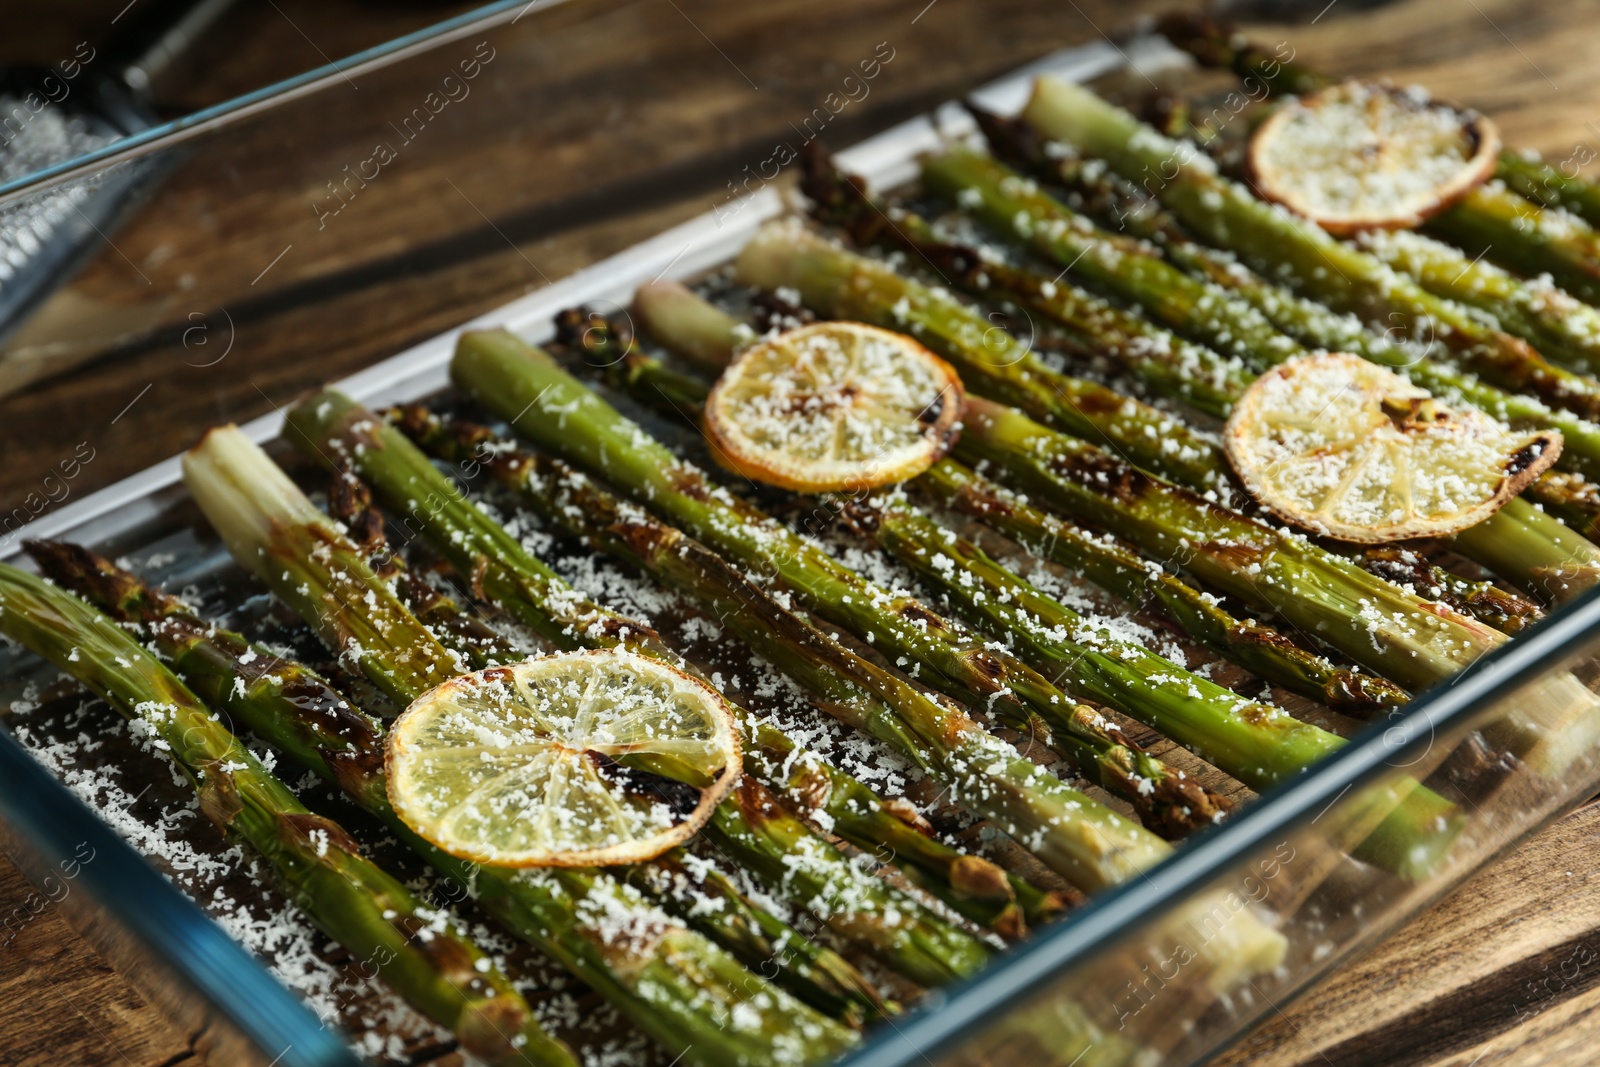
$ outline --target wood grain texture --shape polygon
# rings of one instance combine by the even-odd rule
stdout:
[[[49,1064],[128,1064],[140,1067],[183,1063],[191,1058],[190,1043],[149,1006],[128,982],[118,976],[54,909],[48,907],[15,928],[15,936],[0,954],[0,1035],[1,1061],[21,1067]],[[12,864],[0,858],[0,909],[9,914],[31,896],[31,888]]]
[[[574,17],[546,41],[510,42],[480,87],[488,100],[527,99],[540,109],[520,144],[493,115],[463,105],[382,182],[374,182],[322,230],[309,206],[349,157],[345,146],[403,114],[419,97],[421,74],[362,81],[363,109],[307,110],[294,130],[264,124],[257,135],[199,149],[74,285],[62,322],[114,310],[145,323],[116,357],[0,400],[0,516],[26,501],[82,442],[95,452],[68,487],[70,500],[175,453],[213,422],[251,417],[710,207],[747,165],[757,164],[857,58],[889,39],[897,56],[861,107],[841,115],[827,139],[843,145],[1050,49],[1085,42],[1171,3],[1079,0],[1071,6],[968,0],[835,2],[642,1],[591,5],[601,13],[587,26]],[[1228,1066],[1588,1064],[1600,1030],[1600,869],[1594,857],[1600,809],[1588,808],[1557,824],[1291,1005],[1217,1061]],[[1600,0],[1413,0],[1344,17],[1337,1],[1314,26],[1255,28],[1329,70],[1413,80],[1495,115],[1508,141],[1563,158],[1579,143],[1600,147],[1600,66],[1592,61]],[[0,956],[0,1061],[152,1066],[184,1061],[189,1048],[57,918],[47,913]],[[460,8],[279,0],[250,11],[248,24],[198,65],[181,103],[207,104],[317,62],[317,48],[336,56]],[[238,349],[220,364],[183,342],[194,312],[213,330],[217,305],[234,312]],[[38,51],[84,37],[117,1],[80,5],[67,32],[37,13],[17,24],[39,26]],[[0,861],[0,907],[24,895],[19,875]],[[256,278],[287,243],[296,249]],[[57,6],[28,0],[30,13]]]

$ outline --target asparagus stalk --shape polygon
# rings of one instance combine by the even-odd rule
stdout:
[[[357,709],[325,679],[298,661],[287,659],[237,633],[209,625],[182,602],[148,586],[135,575],[78,546],[52,542],[30,542],[28,550],[54,580],[72,589],[118,621],[134,625],[151,643],[154,651],[214,706],[227,708],[303,765],[335,779],[368,810],[388,814],[384,777],[370,769],[383,761],[381,723]],[[751,966],[778,966],[774,979],[820,1009],[847,1019],[884,1010],[874,990],[843,960],[752,905],[729,881],[714,874],[701,880],[690,876],[684,859],[671,857],[659,861],[660,869],[640,868],[639,880],[658,889],[670,908]]]
[[[1188,143],[1170,139],[1081,87],[1043,76],[1024,114],[1025,120],[1048,137],[1066,141],[1106,161],[1127,180],[1144,184],[1190,231],[1209,243],[1234,250],[1251,266],[1339,310],[1351,312],[1381,328],[1402,328],[1408,337],[1435,340],[1459,366],[1506,390],[1531,392],[1548,403],[1591,418],[1600,413],[1600,383],[1551,364],[1524,341],[1505,332],[1487,316],[1435,296],[1357,248],[1334,239],[1313,224],[1254,197],[1246,188],[1219,175],[1214,164]]]
[[[111,621],[78,598],[12,566],[0,565],[0,629],[97,693],[169,755],[194,786],[204,816],[230,838],[250,848],[267,864],[286,892],[321,931],[375,968],[381,978],[419,1012],[457,1034],[464,1050],[495,1065],[576,1065],[572,1052],[541,1029],[526,1002],[502,972],[445,915],[425,905],[399,881],[360,855],[358,847],[340,825],[311,811],[218,721],[202,700]],[[336,718],[342,709],[316,709]]]
[[[1524,339],[1553,360],[1591,375],[1600,372],[1600,311],[1576,299],[1545,276],[1531,280],[1515,276],[1481,257],[1470,258],[1457,248],[1412,231],[1370,231],[1358,237],[1355,243],[1389,266],[1410,277],[1436,296],[1479,308],[1491,314],[1505,329]]]
[[[1097,536],[1009,497],[982,477],[946,457],[912,484],[940,503],[992,525],[1031,550],[1069,568],[1142,609],[1159,604],[1167,618],[1188,635],[1270,681],[1349,713],[1364,714],[1405,703],[1409,695],[1385,680],[1338,667],[1265,626],[1233,617],[1218,601],[1105,536]],[[682,344],[699,343],[705,352],[714,352],[714,337],[732,338],[732,318],[677,283],[653,283],[636,293],[635,309],[651,334],[676,352]],[[722,362],[732,357],[731,343],[722,348]]]
[[[844,937],[860,940],[924,984],[939,984],[972,972],[988,958],[981,945],[886,885],[857,871],[847,858],[779,806],[753,802],[759,792],[752,787],[738,792],[736,800],[753,800],[748,816],[765,824],[764,829],[737,827],[738,806],[719,814],[712,827],[725,835],[724,847],[743,850],[772,838],[785,850],[810,856],[775,884],[799,901],[828,900],[829,920]],[[422,528],[438,550],[510,614],[524,620],[541,620],[556,633],[577,632],[564,621],[569,616],[587,622],[583,637],[588,647],[620,646],[692,670],[642,626],[587,601],[505,531],[462,497],[456,506],[432,508]],[[359,467],[388,499],[402,504],[424,498],[443,499],[460,492],[403,433],[338,394],[327,393],[301,404],[290,415],[290,426],[311,452]],[[747,769],[808,808],[815,805],[821,759],[803,751],[780,730],[737,708],[749,746]],[[953,898],[977,905],[977,913],[1003,929],[1019,933],[1024,916],[1016,913],[1016,893],[999,870],[971,856],[940,863]],[[843,818],[858,834],[869,827],[882,830],[866,846],[874,851],[903,839],[904,822],[862,784],[840,772],[827,773],[828,818],[836,827]],[[474,443],[452,456],[461,465],[494,470],[504,465],[493,448]],[[1032,892],[1028,895],[1037,912],[1050,912],[1058,903]],[[432,422],[424,412],[412,409],[410,421],[420,434]],[[523,590],[545,588],[545,600],[534,604]],[[835,811],[848,803],[860,814]]]
[[[1167,734],[1258,790],[1294,776],[1342,745],[1342,738],[1294,718],[1276,706],[1252,702],[1131,642],[1115,638],[991,559],[974,543],[945,530],[901,499],[884,499],[869,520],[877,543],[940,590],[999,638],[1015,641],[1039,668],[1073,678],[1077,688]],[[1405,798],[1356,853],[1412,879],[1421,879],[1437,867],[1466,822],[1458,807],[1412,781],[1401,790]]]
[[[1285,57],[1282,45],[1272,50],[1256,44],[1227,24],[1201,12],[1172,12],[1157,21],[1157,30],[1177,47],[1190,53],[1204,66],[1231,69],[1241,78],[1256,78],[1273,92],[1281,94],[1308,94],[1333,83],[1332,79],[1305,65],[1295,63],[1293,48]]]
[[[777,973],[772,977],[817,1009],[855,1025],[888,1017],[899,1012],[898,1005],[884,1001],[854,966],[837,953],[799,931],[750,899],[729,876],[690,853],[677,850],[631,872],[677,917],[702,929],[756,973]],[[707,915],[715,915],[716,921],[702,928]]]
[[[639,287],[635,292],[634,309],[654,337],[676,354],[683,356],[711,375],[721,375],[740,345],[754,338],[754,331],[678,283],[658,280]],[[617,331],[615,321],[608,320],[611,330],[596,330],[590,335],[594,342],[612,348],[628,346],[630,339]]]
[[[1453,207],[1428,221],[1427,228],[1457,245],[1469,256],[1483,254],[1506,267],[1534,277],[1549,275],[1556,285],[1589,304],[1600,303],[1600,233],[1582,219],[1559,208],[1546,208],[1517,194],[1500,182],[1491,182],[1473,190]]]
[[[951,198],[990,225],[1094,288],[1142,308],[1149,317],[1226,355],[1238,355],[1259,370],[1305,353],[1299,344],[1276,329],[1256,308],[1231,298],[1224,290],[1193,278],[1162,258],[1158,250],[1136,239],[1107,231],[1047,194],[1034,183],[988,155],[970,148],[956,147],[923,161],[922,178],[929,190]]]
[[[328,510],[344,527],[363,555],[372,572],[390,584],[406,608],[433,633],[446,648],[473,669],[520,660],[527,654],[488,624],[463,608],[457,601],[411,571],[389,542],[383,515],[373,504],[371,491],[365,482],[345,471],[334,472],[328,496]]]
[[[1470,580],[1431,563],[1426,556],[1410,548],[1387,546],[1365,549],[1351,554],[1351,558],[1368,572],[1397,586],[1414,591],[1424,598],[1448,607],[1464,616],[1477,619],[1508,635],[1517,634],[1545,617],[1543,610],[1533,603],[1508,593],[1492,582]]]
[[[552,450],[565,446],[568,458],[606,455],[608,459],[589,468],[603,470],[625,491],[660,508],[714,548],[753,568],[770,568],[826,618],[931,673],[934,686],[975,706],[982,706],[1022,729],[1041,721],[1090,776],[1132,800],[1152,825],[1172,831],[1207,823],[1218,807],[1190,780],[1106,732],[1097,718],[1014,657],[1000,655],[908,597],[891,595],[837,562],[811,542],[712,488],[699,470],[677,458],[569,376],[545,354],[504,333],[472,335],[459,349],[457,363],[470,390],[477,379],[519,389],[536,380],[583,405],[585,433],[552,444],[548,432],[535,439]],[[638,462],[618,463],[615,443],[625,439]]]
[[[606,381],[615,388],[641,398],[656,407],[685,412],[699,408],[704,391],[695,377],[674,370],[636,349],[626,324],[600,320],[576,308],[563,311],[556,317],[557,343],[580,356],[587,365],[601,372]],[[699,357],[698,350],[691,349],[685,352],[692,360]],[[737,338],[729,337],[726,342],[731,346]],[[744,330],[737,339],[743,339]]]
[[[1557,167],[1510,150],[1502,150],[1496,175],[1509,187],[1528,199],[1546,207],[1561,208],[1581,218],[1592,226],[1600,227],[1600,186],[1565,172],[1568,162]]]
[[[1526,498],[1552,513],[1581,536],[1593,540],[1600,536],[1600,486],[1579,476],[1564,472],[1549,472],[1524,491]]]
[[[479,902],[510,930],[541,949],[611,1001],[636,1025],[684,1060],[703,1064],[825,1061],[855,1043],[854,1034],[743,967],[731,955],[652,906],[634,889],[601,872],[582,868],[515,871],[464,863],[421,841],[385,806],[374,811],[444,874],[476,889]],[[185,457],[185,477],[195,500],[234,555],[320,632],[336,637],[329,645],[345,652],[371,681],[392,686],[403,704],[457,674],[459,664],[366,566],[358,550],[263,452],[234,427],[215,429]],[[368,735],[357,740],[328,739],[367,752],[381,751],[381,727],[367,718]],[[360,625],[368,642],[351,651],[342,637]],[[264,716],[264,737],[280,727],[276,716]]]

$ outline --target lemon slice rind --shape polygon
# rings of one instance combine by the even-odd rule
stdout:
[[[736,723],[724,698],[704,682],[659,661],[617,649],[551,655],[456,677],[419,696],[391,726],[386,747],[387,789],[393,811],[417,834],[456,858],[498,867],[572,867],[635,863],[650,860],[694,836],[741,775]],[[623,786],[607,762],[641,758],[667,761],[696,778],[697,803],[686,813],[666,795],[644,796]]]
[[[1556,431],[1514,431],[1476,409],[1452,409],[1394,372],[1353,355],[1332,353],[1294,359],[1259,377],[1236,404],[1224,430],[1224,448],[1230,462],[1251,496],[1267,511],[1298,528],[1339,540],[1368,544],[1452,535],[1489,517],[1555,462],[1563,441]]]
[[[804,493],[858,491],[909,480],[941,458],[954,443],[964,398],[961,382],[953,368],[913,339],[901,334],[855,322],[827,321],[791,329],[747,348],[727,369],[708,396],[703,424],[719,463],[753,480]]]
[[[1501,145],[1496,125],[1485,116],[1430,100],[1422,91],[1353,79],[1284,103],[1253,133],[1249,151],[1250,176],[1258,192],[1340,236],[1370,229],[1412,228],[1454,204],[1493,174]]]

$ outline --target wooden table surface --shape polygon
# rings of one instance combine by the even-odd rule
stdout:
[[[613,5],[609,21],[552,61],[573,85],[571,151],[511,175],[459,173],[469,206],[492,202],[453,245],[443,237],[467,210],[405,203],[404,178],[331,241],[289,259],[260,290],[250,280],[293,226],[305,226],[305,203],[261,233],[276,204],[204,194],[179,173],[157,199],[176,212],[149,211],[130,222],[73,288],[91,295],[117,292],[130,268],[154,288],[215,283],[251,291],[254,333],[248,355],[185,373],[185,305],[162,305],[164,331],[106,361],[0,399],[0,516],[35,497],[44,479],[85,440],[96,452],[69,487],[72,499],[179,451],[219,418],[248,418],[711,206],[719,190],[813,107],[815,93],[879,40],[892,41],[896,57],[869,98],[829,133],[844,144],[1050,49],[1097,39],[1171,3],[1081,0],[1066,5],[968,0],[835,2],[808,0],[648,0]],[[1556,824],[1282,1011],[1218,1062],[1234,1065],[1591,1065],[1600,1035],[1600,971],[1581,965],[1600,938],[1600,807],[1589,806]],[[1374,11],[1333,0],[1314,24],[1256,27],[1327,70],[1412,80],[1494,115],[1510,144],[1537,148],[1558,160],[1600,143],[1600,0],[1406,0]],[[56,914],[44,913],[0,955],[0,1061],[13,1064],[183,1064],[192,1051]],[[469,6],[285,0],[249,10],[192,65],[175,101],[184,108],[211,103]],[[634,153],[603,168],[581,153],[616,149],[584,138],[605,119],[606,79],[620,70],[670,72],[672,97]],[[75,4],[69,17],[43,0],[25,0],[0,46],[0,60],[63,55],[115,15],[124,0]],[[433,253],[395,273],[394,227],[408,219],[441,235]],[[0,859],[0,912],[26,895],[20,874]],[[509,178],[540,199],[500,210],[491,188]],[[382,79],[364,86],[375,111],[386,106]],[[276,146],[255,164],[271,167]]]

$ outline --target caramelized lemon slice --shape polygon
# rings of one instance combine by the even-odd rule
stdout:
[[[747,349],[732,363],[707,397],[704,428],[722,464],[754,480],[801,492],[864,490],[913,478],[942,457],[953,443],[965,396],[958,376],[951,367],[908,336],[858,323],[829,321],[789,330]]]
[[[1297,527],[1341,540],[1366,543],[1454,534],[1489,517],[1554,462],[1562,446],[1558,432],[1514,432],[1476,409],[1451,409],[1397,374],[1349,354],[1321,354],[1291,360],[1256,380],[1236,405],[1226,426],[1224,444],[1231,464],[1252,496],[1266,509]]]
[[[553,655],[457,677],[423,694],[393,723],[387,743],[388,794],[395,812],[416,833],[456,857],[495,866],[586,866],[642,862],[692,837],[739,778],[739,748],[734,721],[725,700],[706,684],[665,664],[627,652],[610,650]]]
[[[1361,81],[1347,81],[1281,105],[1253,136],[1248,154],[1252,179],[1261,195],[1315,221],[1331,233],[1345,235],[1364,229],[1412,228],[1455,202],[1493,173],[1501,144],[1497,129],[1488,118],[1429,100],[1421,91]]]

